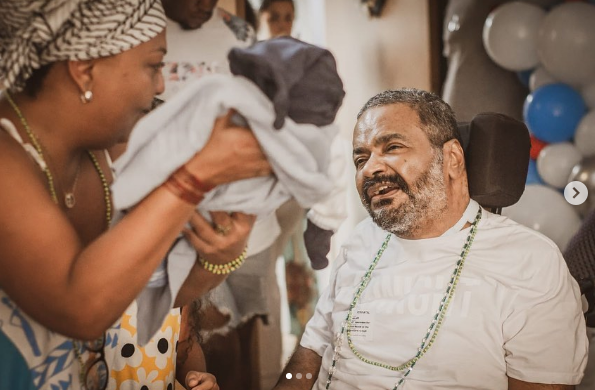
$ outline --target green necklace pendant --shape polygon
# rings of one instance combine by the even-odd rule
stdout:
[[[371,275],[387,247],[392,236],[392,233],[387,235],[370,266],[363,277],[351,303],[345,320],[341,325],[341,329],[335,338],[335,344],[333,358],[328,374],[325,389],[330,389],[332,378],[336,370],[336,365],[338,361],[344,336],[346,333],[349,347],[354,355],[363,362],[375,366],[384,368],[388,370],[400,372],[406,370],[402,377],[395,384],[392,390],[397,390],[411,372],[414,366],[429,349],[433,345],[443,321],[449,305],[453,297],[466,259],[477,232],[477,227],[482,215],[482,209],[480,206],[473,224],[472,225],[450,280],[447,286],[444,296],[440,302],[439,306],[429,326],[422,339],[421,344],[417,351],[416,355],[404,363],[398,366],[393,366],[387,363],[377,362],[367,358],[360,353],[356,348],[352,340],[351,335],[353,312],[363,293],[371,279]]]

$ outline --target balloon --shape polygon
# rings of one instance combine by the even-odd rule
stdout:
[[[548,72],[561,81],[576,86],[584,84],[595,80],[595,7],[585,3],[574,2],[562,4],[552,9],[544,18],[539,29],[537,44],[537,51],[541,62]]]
[[[529,81],[529,87],[531,91],[533,91],[540,87],[544,85],[556,83],[558,81],[552,76],[551,76],[543,66],[540,66],[534,70],[531,75]]]
[[[527,3],[531,3],[541,7],[541,8],[550,9],[550,8],[559,4],[563,1],[561,0],[523,0],[523,2]]]
[[[577,148],[582,154],[584,156],[595,156],[595,110],[592,110],[580,121],[576,131],[575,136],[574,142]]]
[[[545,147],[540,153],[537,160],[537,165],[538,173],[545,183],[557,188],[562,188],[569,184],[567,180],[574,166],[580,162],[582,158],[580,151],[572,144],[568,142],[552,144]]]
[[[517,76],[519,80],[524,86],[528,88],[529,86],[530,77],[534,70],[535,69],[530,69],[526,70],[517,72]]]
[[[545,184],[539,175],[537,168],[537,165],[535,160],[531,159],[529,161],[529,166],[527,175],[526,184]]]
[[[579,93],[567,85],[559,83],[545,85],[537,89],[527,96],[524,105],[523,113],[525,121],[531,132],[538,138],[549,143],[560,142],[570,140],[574,135],[576,128],[586,111],[585,103]]]
[[[589,194],[586,201],[581,205],[575,206],[581,216],[585,216],[591,211],[595,210],[595,157],[590,157],[585,159],[575,166],[572,170],[568,181],[580,181],[587,187]]]
[[[541,233],[545,235],[555,242],[561,250],[564,250],[568,242],[580,227],[581,221],[573,206],[567,203],[562,194],[555,190],[543,185],[534,184],[526,186],[525,191],[518,202],[510,207],[503,209],[503,214],[517,222]]]
[[[538,158],[539,154],[543,148],[547,145],[549,145],[547,143],[540,140],[533,135],[531,135],[530,138],[531,143],[530,154],[531,159],[535,160]]]
[[[581,94],[587,106],[591,109],[595,109],[595,81],[594,81],[582,88]]]
[[[539,27],[546,14],[544,10],[537,6],[530,4],[518,2],[511,2],[498,7],[489,14],[485,22],[483,30],[483,41],[488,55],[500,66],[511,71],[520,71],[534,68],[540,62],[537,53],[537,39]]]

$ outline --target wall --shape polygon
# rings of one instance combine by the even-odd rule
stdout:
[[[233,14],[237,14],[237,3],[236,5],[237,0],[218,0],[217,6],[222,8]]]

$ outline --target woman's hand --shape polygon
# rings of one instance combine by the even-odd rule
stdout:
[[[219,390],[219,387],[216,381],[216,378],[211,374],[203,372],[189,371],[186,376],[185,383],[186,389],[193,390]]]
[[[236,212],[230,214],[226,212],[211,212],[212,223],[208,222],[200,213],[194,212],[189,222],[192,227],[191,229],[184,229],[184,234],[188,240],[198,252],[199,256],[214,264],[222,264],[230,262],[237,258],[245,249],[251,229],[257,216]]]
[[[235,181],[254,177],[271,175],[272,170],[256,138],[250,129],[234,125],[231,120],[234,111],[230,110],[226,115],[216,120],[210,137],[205,145],[186,165],[190,172],[205,184],[214,186]]]

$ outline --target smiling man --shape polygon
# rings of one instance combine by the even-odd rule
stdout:
[[[329,287],[321,297],[300,344],[281,377],[276,389],[404,389],[408,390],[477,389],[571,389],[580,382],[586,362],[587,342],[578,286],[572,278],[558,249],[549,239],[504,217],[489,212],[470,199],[464,157],[454,115],[450,107],[434,94],[412,89],[383,92],[370,99],[359,113],[353,136],[353,159],[356,169],[356,183],[362,202],[371,216],[359,224],[337,258]]]

